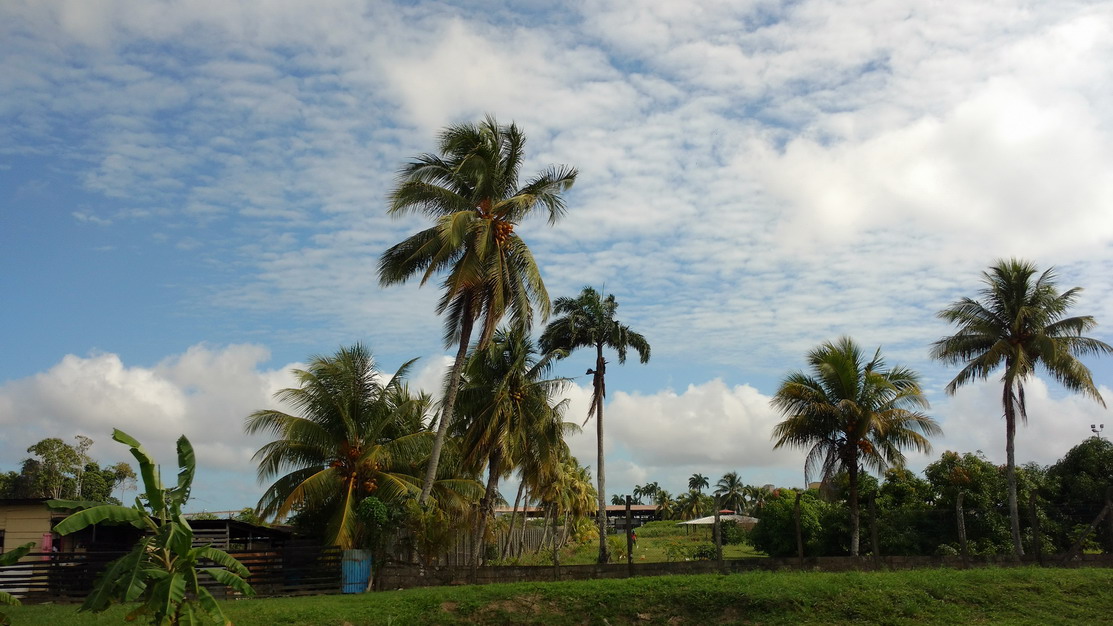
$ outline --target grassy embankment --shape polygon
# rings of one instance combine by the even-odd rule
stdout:
[[[355,595],[246,600],[224,603],[228,616],[239,626],[276,625],[481,624],[812,624],[870,623],[875,624],[1096,624],[1113,622],[1113,569],[1083,569],[1073,570],[1018,568],[1012,569],[940,570],[856,573],[764,572],[730,575],[681,576],[553,583],[523,583],[465,587],[444,587]],[[11,608],[14,625],[122,624],[125,611],[118,606],[102,616],[75,614],[76,607],[43,605]]]

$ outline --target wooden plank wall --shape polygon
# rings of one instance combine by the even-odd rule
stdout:
[[[287,546],[281,549],[228,552],[248,568],[251,573],[248,580],[260,597],[338,593],[340,589],[342,551],[335,547],[303,546]],[[32,553],[15,565],[0,567],[0,588],[28,602],[81,602],[92,589],[96,577],[112,561],[126,553],[120,552],[59,552],[55,553]],[[230,597],[235,594],[218,583],[212,581],[203,583],[216,597]]]

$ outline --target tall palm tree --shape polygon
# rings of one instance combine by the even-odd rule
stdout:
[[[694,490],[690,490],[676,499],[676,515],[683,520],[690,520],[702,517],[708,513],[709,503],[710,497],[705,497],[699,492]]]
[[[818,469],[825,485],[838,473],[846,472],[849,484],[850,550],[852,557],[859,554],[859,511],[858,478],[863,466],[881,472],[889,466],[903,467],[905,459],[901,449],[907,446],[927,453],[931,447],[927,437],[942,433],[935,420],[921,412],[928,404],[914,372],[898,365],[887,369],[879,349],[868,362],[857,344],[846,336],[837,341],[824,343],[807,356],[812,375],[796,371],[786,376],[771,402],[787,418],[774,427],[775,448],[787,446],[809,449],[805,466],[806,481]]]
[[[766,486],[747,485],[744,489],[744,493],[749,502],[750,508],[750,513],[759,512],[764,506],[767,500],[771,497],[772,493]]]
[[[546,432],[564,433],[563,415],[567,401],[553,402],[553,398],[567,383],[567,379],[548,379],[552,364],[551,355],[539,355],[524,329],[519,326],[511,330],[498,331],[485,348],[474,351],[465,367],[459,402],[457,429],[459,433],[463,468],[479,473],[486,466],[488,477],[480,508],[476,532],[476,546],[483,539],[487,523],[493,516],[500,478],[509,474],[521,464],[535,442],[544,441]]]
[[[1088,369],[1076,357],[1091,354],[1110,354],[1113,346],[1082,335],[1097,326],[1093,316],[1066,316],[1083,289],[1076,287],[1060,293],[1057,289],[1053,267],[1040,273],[1032,263],[1016,259],[998,261],[983,274],[979,299],[962,298],[938,313],[939,317],[958,326],[957,333],[934,342],[931,356],[948,364],[965,366],[946,387],[948,394],[954,394],[958,388],[975,380],[983,380],[1002,366],[1002,402],[1006,427],[1007,473],[1009,506],[1014,553],[1023,556],[1019,522],[1014,446],[1017,417],[1027,423],[1024,384],[1040,366],[1068,390],[1082,393],[1105,405]]]
[[[358,541],[359,526],[353,511],[361,499],[372,494],[384,501],[399,501],[407,495],[417,495],[421,481],[406,472],[428,453],[433,435],[419,428],[414,431],[412,400],[401,395],[402,381],[413,361],[406,363],[388,380],[378,371],[370,352],[359,343],[350,348],[342,348],[333,356],[314,356],[305,370],[293,370],[300,387],[280,390],[275,397],[303,413],[300,417],[271,409],[256,411],[244,420],[247,433],[268,432],[279,438],[259,448],[254,457],[259,463],[258,474],[261,481],[277,478],[264,493],[257,506],[260,517],[283,518],[293,507],[328,511],[327,542],[350,548]]]
[[[528,328],[536,310],[546,319],[550,310],[550,300],[531,252],[514,229],[522,220],[540,211],[546,211],[551,225],[565,212],[561,193],[573,186],[577,172],[573,167],[548,167],[520,187],[518,177],[524,156],[525,137],[516,125],[500,125],[489,115],[482,123],[448,126],[439,137],[439,154],[423,154],[402,168],[397,185],[390,195],[388,214],[396,217],[418,212],[434,220],[434,224],[388,249],[381,255],[378,271],[381,286],[404,282],[419,275],[422,286],[435,275],[444,273],[443,293],[435,311],[445,315],[445,346],[457,346],[456,356],[447,378],[437,430],[419,501],[424,503],[433,485],[447,429],[454,419],[455,401],[473,329],[479,322],[479,349],[486,346],[505,314],[509,313],[514,323]]]
[[[710,483],[708,477],[699,473],[695,473],[689,478],[688,483],[689,489],[702,494],[702,488],[708,488]]]
[[[658,489],[654,495],[654,502],[658,514],[662,520],[670,519],[675,515],[676,503],[669,492],[663,489]]]
[[[597,432],[598,511],[599,539],[600,543],[598,561],[603,564],[609,561],[606,526],[603,404],[606,393],[605,386],[606,361],[604,357],[604,347],[617,351],[619,363],[623,364],[630,349],[637,351],[643,365],[650,359],[650,346],[644,337],[616,319],[615,314],[618,304],[612,293],[604,298],[592,287],[585,287],[577,298],[561,297],[554,302],[554,311],[559,317],[549,324],[540,339],[542,350],[548,353],[560,350],[567,354],[578,348],[585,347],[595,348],[596,356],[595,368],[586,370],[593,378],[593,392],[587,419],[596,418]]]
[[[723,475],[716,484],[715,494],[719,499],[722,506],[741,514],[745,508],[745,485],[740,478],[737,472],[732,471]]]

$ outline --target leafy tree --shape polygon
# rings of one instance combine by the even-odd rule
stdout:
[[[943,529],[951,526],[949,512],[935,508],[936,491],[930,483],[904,468],[891,468],[884,474],[884,480],[876,491],[876,507],[879,542],[882,555],[932,555],[943,541]]]
[[[763,552],[772,557],[797,556],[797,547],[795,529],[795,492],[784,488],[778,494],[767,499],[759,515],[759,521],[751,531],[749,539],[754,548]],[[821,529],[820,517],[827,505],[819,499],[814,492],[806,492],[801,495],[800,508],[800,527],[806,556],[819,556]]]
[[[1045,492],[1050,499],[1055,518],[1061,526],[1056,543],[1063,549],[1069,548],[1073,538],[1071,534],[1074,529],[1087,525],[1098,515],[1105,504],[1107,490],[1113,487],[1113,442],[1095,436],[1088,438],[1073,448],[1047,470],[1048,488]],[[1097,531],[1096,540],[1104,552],[1113,554],[1113,526],[1103,524]]]
[[[389,379],[384,380],[368,350],[359,343],[350,348],[341,348],[334,356],[314,356],[305,370],[293,370],[300,387],[281,390],[275,396],[304,414],[297,416],[271,409],[254,412],[244,421],[247,433],[269,432],[278,438],[257,450],[259,480],[276,479],[261,497],[257,507],[260,517],[280,519],[293,510],[323,513],[323,540],[348,549],[360,543],[361,528],[354,506],[371,494],[388,503],[416,495],[421,481],[410,473],[427,455],[432,434],[422,430],[414,431],[412,397],[404,392],[403,379],[413,361],[406,363]]]
[[[956,550],[960,547],[955,514],[957,499],[962,493],[964,514],[963,521],[970,553],[996,554],[1010,549],[1011,544],[1007,511],[1007,485],[1003,469],[989,462],[980,452],[959,454],[948,450],[940,458],[925,468],[925,476],[938,495],[936,499],[936,507],[945,513],[944,519],[949,520],[940,524],[941,543],[946,539]]]
[[[879,349],[868,362],[851,338],[844,337],[835,342],[826,343],[809,353],[808,360],[813,376],[798,371],[788,374],[771,401],[787,418],[774,427],[775,448],[789,446],[809,449],[805,467],[806,477],[818,470],[825,484],[839,472],[846,472],[849,486],[850,555],[859,555],[859,504],[858,481],[863,466],[882,471],[891,466],[902,467],[905,461],[901,448],[910,447],[925,452],[931,450],[927,437],[942,432],[935,420],[918,410],[928,406],[915,373],[909,369],[896,366],[887,370]]]
[[[153,624],[193,624],[208,620],[229,624],[215,599],[200,582],[199,574],[203,574],[246,595],[253,595],[254,591],[244,579],[249,571],[233,557],[211,546],[193,547],[193,531],[181,510],[189,497],[196,466],[193,448],[184,435],[178,439],[177,448],[179,471],[176,486],[164,487],[158,467],[139,442],[117,428],[113,433],[113,439],[130,447],[143,475],[145,502],[137,497],[134,507],[76,501],[53,500],[49,503],[53,508],[80,509],[56,525],[55,532],[65,535],[99,523],[129,524],[147,532],[130,553],[111,563],[79,610],[100,613],[116,602],[140,604],[127,615],[128,622],[147,615]],[[200,567],[201,561],[211,561],[219,567]]]
[[[61,438],[46,438],[29,447],[26,451],[38,457],[24,462],[24,474],[33,474],[33,488],[38,497],[59,498],[65,496],[76,496],[74,487],[81,464],[81,456],[76,448],[66,443]]]
[[[22,497],[19,493],[19,487],[20,473],[13,471],[0,473],[0,498],[5,499],[12,499]]]
[[[737,472],[732,471],[723,475],[716,484],[715,494],[718,498],[722,506],[741,514],[746,508],[745,497],[745,486]]]
[[[572,167],[547,168],[520,187],[518,177],[524,156],[525,137],[516,125],[500,125],[489,115],[482,123],[448,126],[439,137],[439,154],[423,154],[402,168],[397,186],[390,195],[389,215],[402,216],[417,212],[435,220],[435,224],[388,249],[379,260],[380,285],[399,284],[419,275],[422,286],[438,273],[446,273],[436,313],[445,315],[445,345],[457,345],[457,353],[447,380],[438,427],[419,500],[423,504],[431,493],[447,431],[455,417],[455,402],[474,325],[480,322],[478,348],[485,348],[507,311],[515,324],[529,328],[536,308],[545,319],[551,307],[539,270],[528,247],[514,229],[522,220],[544,209],[553,225],[565,212],[561,193],[573,185],[577,172]]]
[[[540,339],[542,350],[547,353],[559,351],[566,355],[581,347],[594,348],[596,354],[595,367],[586,371],[593,376],[593,392],[587,419],[596,418],[597,436],[598,523],[600,538],[598,562],[605,563],[609,560],[606,533],[604,447],[603,403],[606,395],[605,376],[607,362],[604,357],[604,347],[617,351],[619,364],[624,364],[630,348],[638,352],[642,364],[647,363],[650,357],[650,346],[644,337],[614,318],[618,304],[613,294],[604,298],[591,287],[585,287],[577,298],[559,297],[554,304],[555,313],[560,317],[549,324]]]
[[[77,434],[75,446],[68,444],[59,438],[46,438],[29,447],[27,451],[33,455],[22,462],[21,471],[4,474],[0,480],[0,497],[19,498],[74,498],[92,501],[110,501],[111,490],[129,473],[134,481],[135,475],[130,465],[124,462],[118,463],[109,470],[103,468],[89,457],[88,451],[94,440]]]
[[[1097,326],[1093,316],[1066,317],[1082,289],[1078,287],[1059,293],[1053,268],[1040,273],[1034,265],[1026,261],[1011,259],[998,261],[984,273],[978,299],[962,298],[938,313],[939,317],[957,326],[957,333],[934,342],[931,357],[952,365],[963,365],[962,369],[946,387],[948,394],[954,394],[958,388],[975,380],[983,380],[1002,367],[1002,402],[1006,426],[1006,447],[1009,515],[1014,554],[1024,555],[1020,529],[1014,444],[1017,418],[1027,422],[1024,386],[1040,366],[1067,389],[1082,393],[1105,405],[1090,372],[1076,357],[1113,352],[1113,347],[1082,334]]]

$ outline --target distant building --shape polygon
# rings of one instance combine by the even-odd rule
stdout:
[[[631,505],[632,528],[636,528],[650,521],[659,521],[661,518],[655,505]],[[607,505],[606,510],[609,528],[614,532],[626,528],[626,505]],[[527,519],[544,517],[544,510],[539,507],[518,508],[518,515],[525,513]],[[509,515],[512,511],[512,507],[495,507],[495,516]]]

